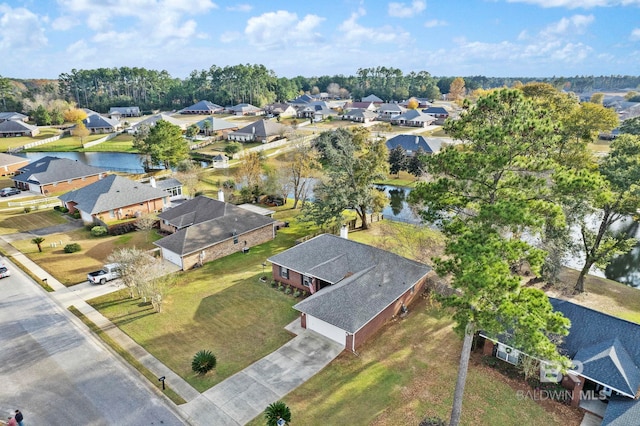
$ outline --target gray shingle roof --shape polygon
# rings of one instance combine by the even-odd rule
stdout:
[[[285,126],[273,121],[263,119],[250,124],[236,131],[231,133],[231,135],[255,135],[255,137],[261,138],[278,135],[282,132]]]
[[[115,130],[120,124],[118,120],[109,118],[108,117],[104,117],[98,114],[90,114],[82,121],[88,129],[97,128],[110,128]]]
[[[630,397],[634,397],[640,385],[640,371],[627,351],[617,337],[607,341],[601,342],[586,348],[580,349],[575,356],[574,360],[581,360],[583,369],[581,374],[595,381],[606,384],[610,387],[625,393]]]
[[[223,107],[206,100],[202,100],[189,107],[183,109],[182,112],[199,112],[212,113],[218,111],[223,110]]]
[[[152,187],[148,185],[115,175],[110,175],[100,180],[83,188],[66,193],[59,197],[63,201],[68,202],[72,201],[77,203],[77,208],[90,214],[95,214],[156,199],[167,197],[168,195],[164,190]]]
[[[32,162],[18,170],[21,173],[13,177],[12,180],[22,182],[30,182],[42,185],[65,181],[71,179],[93,176],[106,172],[105,169],[87,165],[81,162],[63,158],[48,156]]]
[[[400,145],[405,151],[417,152],[421,147],[425,153],[433,153],[434,151],[431,147],[427,141],[423,136],[411,135],[406,134],[404,135],[398,135],[391,138],[386,141],[387,150],[391,150]]]
[[[160,214],[159,218],[167,221],[178,228],[179,231],[153,243],[158,246],[179,254],[184,255],[198,251],[232,238],[235,231],[241,241],[243,234],[265,226],[272,225],[276,223],[274,219],[242,209],[234,205],[216,200],[203,196],[199,196],[176,207],[170,209]]]
[[[117,113],[121,114],[138,115],[140,114],[140,108],[136,106],[131,106],[129,107],[110,107],[109,114]]]
[[[24,120],[28,118],[28,116],[17,112],[0,112],[0,120]]]
[[[156,180],[156,188],[163,190],[169,189],[170,188],[174,188],[182,186],[182,183],[178,180],[174,178],[166,178],[168,179],[164,179]]]
[[[205,121],[210,123],[209,131],[217,131],[238,128],[239,126],[235,123],[223,119],[212,117],[208,117],[204,119],[196,123],[196,124],[200,129],[204,129]]]
[[[26,131],[31,132],[37,129],[37,126],[31,125],[23,121],[15,120],[8,120],[0,122],[0,133],[7,133],[24,132]]]
[[[150,127],[155,125],[159,120],[163,120],[175,125],[179,126],[183,130],[185,130],[187,126],[186,123],[173,117],[169,115],[164,113],[159,113],[161,114],[156,114],[141,121],[131,126],[135,130],[144,125]]]
[[[601,424],[603,426],[638,426],[640,423],[640,400],[637,400],[623,397],[613,396],[608,402],[604,417]]]
[[[418,122],[432,122],[436,119],[432,116],[424,113],[418,110],[407,110],[407,111],[399,115],[392,118],[392,121],[398,121],[403,119],[407,121]]]
[[[428,108],[424,109],[421,111],[427,114],[442,115],[449,115],[449,113],[445,108],[441,107],[430,107]]]
[[[373,94],[371,94],[367,96],[362,98],[361,101],[364,102],[383,102],[383,100],[375,95]]]
[[[0,167],[5,166],[7,166],[17,164],[25,162],[28,162],[28,159],[19,156],[2,153],[0,153]]]
[[[323,234],[283,252],[271,257],[269,261],[305,275],[315,277],[334,284],[321,290],[294,306],[295,309],[313,316],[349,332],[354,333],[361,328],[431,271],[431,267],[383,250],[332,235]]]
[[[560,347],[564,350],[569,358],[583,362],[589,361],[589,373],[585,372],[586,376],[592,375],[597,376],[592,378],[615,389],[614,383],[619,384],[620,374],[625,374],[630,385],[636,389],[631,393],[636,394],[640,385],[640,373],[638,369],[640,365],[640,325],[599,312],[567,301],[549,298],[555,310],[562,312],[571,322],[572,326]],[[601,356],[595,359],[596,354]],[[626,389],[617,389],[624,392]]]

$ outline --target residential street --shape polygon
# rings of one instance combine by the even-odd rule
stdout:
[[[93,337],[86,331],[78,327],[73,315],[63,310],[38,286],[34,285],[18,268],[2,258],[12,273],[11,277],[0,280],[0,345],[0,375],[2,382],[0,389],[0,414],[7,416],[10,410],[19,409],[24,413],[26,425],[109,425],[120,424],[153,425],[184,425],[165,400],[112,355]]]

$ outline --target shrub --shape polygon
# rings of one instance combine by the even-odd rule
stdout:
[[[95,226],[91,228],[91,232],[92,236],[97,237],[99,237],[107,235],[108,231],[106,227],[102,226]]]
[[[276,401],[268,406],[265,410],[265,414],[266,422],[267,426],[277,426],[277,422],[280,417],[288,423],[291,421],[291,413],[289,408],[284,402],[280,401]]]
[[[52,208],[56,211],[60,211],[61,210],[61,206],[56,205],[57,206],[55,206]]]
[[[437,417],[427,417],[422,420],[419,424],[419,426],[446,426],[447,424],[445,421]]]
[[[63,213],[68,213],[69,211],[69,209],[65,207],[60,207],[59,211]]]
[[[274,289],[278,284],[275,280],[271,282],[271,285]]]
[[[277,290],[278,289],[280,291],[284,291],[284,286],[280,283],[279,282]]]
[[[205,350],[199,350],[195,355],[192,361],[192,370],[197,373],[203,375],[210,371],[216,366],[217,360],[215,356],[211,351]]]
[[[30,213],[31,211],[31,207],[27,207],[29,206],[25,207],[24,208],[24,213]]]
[[[75,219],[80,219],[81,215],[79,211],[77,211],[73,213],[72,216]]]
[[[293,296],[297,298],[298,297],[303,293],[298,289],[296,289],[293,294]]]
[[[285,292],[284,290],[285,294],[287,294],[288,295],[292,293],[292,288],[290,287],[286,287]]]
[[[69,243],[71,244],[67,244],[64,248],[64,252],[67,253],[72,253],[77,252],[81,250],[81,248],[80,244],[76,243]]]

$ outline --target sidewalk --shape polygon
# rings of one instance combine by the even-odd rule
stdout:
[[[8,243],[12,237],[0,236],[0,247],[17,262],[42,279],[55,291],[49,294],[51,298],[66,309],[73,305],[155,375],[166,377],[166,384],[188,403],[177,406],[177,411],[189,425],[243,425],[262,413],[268,405],[280,399],[320,371],[345,349],[338,344],[316,333],[301,328],[298,319],[285,328],[297,336],[277,350],[201,394],[197,390],[154,357],[85,301],[123,288],[118,279],[104,285],[80,284],[68,288]],[[147,382],[146,378],[140,375],[139,380]]]

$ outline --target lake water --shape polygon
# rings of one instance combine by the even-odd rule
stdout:
[[[35,160],[47,156],[53,156],[75,160],[94,166],[112,170],[133,173],[140,173],[144,172],[142,165],[142,156],[138,154],[126,153],[94,152],[32,152],[17,154],[31,160]],[[623,256],[619,256],[603,271],[595,268],[590,272],[595,275],[602,276],[635,287],[640,287],[640,242],[632,251]],[[384,218],[415,224],[421,223],[418,216],[408,204],[407,198],[411,188],[380,185],[379,189],[385,192],[390,199],[390,203],[383,211]],[[629,220],[618,225],[618,229],[640,239],[640,227],[638,223]],[[583,263],[581,258],[567,259],[566,265],[575,269],[580,269]],[[313,199],[312,192],[308,198]]]

